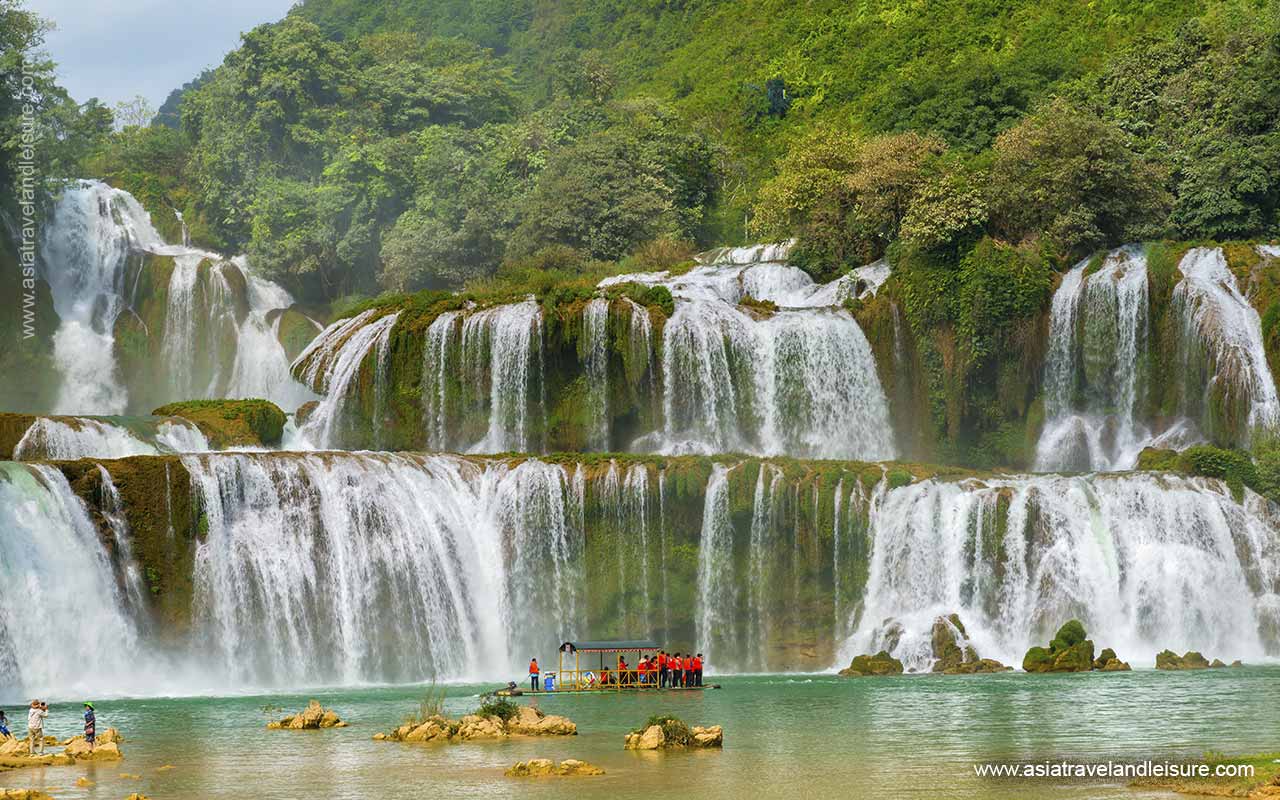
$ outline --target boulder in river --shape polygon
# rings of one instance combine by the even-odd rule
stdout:
[[[1196,651],[1189,651],[1182,656],[1179,656],[1171,650],[1166,649],[1156,655],[1156,669],[1174,671],[1208,669],[1212,665],[1202,654]]]
[[[334,711],[323,708],[319,702],[312,699],[304,710],[276,721],[268,722],[267,728],[273,730],[287,729],[292,730],[310,730],[347,727],[348,723],[342,721]]]
[[[504,738],[508,736],[571,736],[577,734],[576,724],[566,717],[546,714],[539,709],[529,706],[519,706],[514,714],[506,719],[496,714],[471,714],[455,720],[438,715],[434,715],[424,720],[404,724],[389,733],[375,734],[373,739],[379,741],[428,742],[456,742]]]
[[[1028,650],[1023,660],[1023,668],[1026,672],[1043,673],[1068,672],[1088,672],[1094,669],[1094,643],[1087,638],[1082,623],[1073,619],[1064,624],[1047,647],[1033,647]]]
[[[860,655],[855,657],[848,668],[840,670],[838,674],[848,677],[891,675],[903,674],[903,665],[901,661],[891,656],[889,652],[883,650],[873,655]]]
[[[1013,669],[993,659],[981,658],[968,639],[966,629],[959,615],[954,613],[949,615],[936,617],[931,632],[931,653],[934,659],[932,672],[951,675],[1005,672]]]
[[[681,748],[723,748],[723,726],[695,726],[691,728],[676,717],[652,717],[644,727],[626,734],[623,748],[635,750],[651,750]]]

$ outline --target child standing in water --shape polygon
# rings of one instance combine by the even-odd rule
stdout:
[[[96,735],[96,717],[92,703],[86,702],[84,705],[85,710],[84,715],[84,733],[85,739],[91,748],[94,746]]]

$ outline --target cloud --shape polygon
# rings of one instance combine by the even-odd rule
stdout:
[[[294,0],[75,0],[27,0],[26,7],[58,26],[47,36],[46,47],[58,66],[59,81],[80,103],[95,95],[109,105],[141,95],[157,109],[169,93],[207,68],[220,64],[227,52],[238,46],[240,34],[260,24],[281,19]]]

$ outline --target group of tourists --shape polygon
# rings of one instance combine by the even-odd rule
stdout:
[[[655,655],[642,655],[634,668],[630,667],[622,654],[618,655],[616,672],[602,667],[598,679],[601,686],[620,686],[654,688],[691,688],[703,686],[703,655],[699,653],[695,655],[677,653],[669,654],[660,649]],[[533,692],[539,691],[540,668],[536,659],[532,658],[529,667],[530,686]]]
[[[45,746],[44,723],[49,714],[48,702],[33,699],[28,710],[27,725],[28,752],[33,756],[44,755]],[[93,704],[89,702],[84,702],[84,738],[91,747],[96,743],[96,716]],[[4,711],[0,708],[0,742],[13,736],[9,728],[9,721]]]

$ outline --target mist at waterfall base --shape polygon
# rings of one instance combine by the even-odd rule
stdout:
[[[1221,482],[1159,475],[1035,476],[949,482],[930,480],[892,489],[842,480],[834,493],[830,551],[818,554],[819,585],[802,585],[795,520],[777,510],[796,490],[767,462],[759,469],[750,521],[736,520],[728,501],[728,482],[741,463],[718,464],[703,491],[701,528],[691,540],[698,558],[691,585],[675,585],[669,564],[691,545],[675,543],[664,473],[639,465],[610,468],[588,480],[581,465],[477,460],[445,455],[320,453],[184,455],[208,529],[194,556],[192,629],[174,636],[145,613],[146,590],[128,554],[127,522],[112,523],[114,545],[101,541],[85,506],[55,467],[9,463],[0,476],[0,581],[31,601],[0,606],[0,696],[144,696],[255,691],[261,688],[510,679],[534,655],[588,632],[589,608],[602,604],[589,587],[623,587],[607,614],[627,637],[664,636],[675,597],[693,597],[691,640],[717,674],[785,669],[772,648],[796,628],[788,609],[817,590],[822,615],[813,634],[835,646],[834,668],[881,646],[885,621],[896,620],[906,630],[892,651],[912,669],[929,670],[928,636],[935,616],[959,612],[980,653],[1017,665],[1028,646],[1045,642],[1064,618],[1080,617],[1099,647],[1112,647],[1137,666],[1148,666],[1165,647],[1255,663],[1276,656],[1280,629],[1280,530],[1265,500],[1249,492],[1240,503]],[[101,505],[110,518],[118,497]],[[104,492],[115,492],[104,469]],[[865,570],[865,590],[853,588]]]

